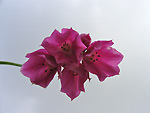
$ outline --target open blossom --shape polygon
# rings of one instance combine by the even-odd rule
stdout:
[[[25,63],[23,64],[21,68],[21,72],[27,77],[29,77],[31,82],[34,84],[38,85],[45,88],[47,87],[53,78],[56,72],[59,68],[57,67],[59,67],[56,63],[55,58],[51,55],[49,55],[47,51],[45,49],[42,49],[38,50],[32,53],[27,54],[26,57],[30,59]]]
[[[51,54],[55,57],[57,63],[62,64],[66,64],[72,62],[76,62],[76,63],[80,62],[82,54],[81,54],[86,48],[86,47],[82,42],[80,37],[78,33],[71,28],[72,29],[65,29],[65,28],[61,30],[61,33],[56,30],[54,31],[50,37],[45,38],[43,42],[42,41],[42,46]]]
[[[123,55],[115,49],[111,47],[109,47],[113,45],[113,42],[111,41],[96,41],[94,42],[88,47],[86,52],[85,52],[83,60],[83,64],[87,70],[88,71],[92,73],[97,75],[100,81],[104,81],[106,77],[110,77],[116,75],[118,75],[120,71],[119,66],[118,68],[118,64],[122,61],[123,57]]]
[[[81,91],[85,92],[84,85],[85,82],[88,78],[89,80],[89,73],[88,71],[84,69],[83,65],[79,63],[80,64],[67,65],[65,66],[63,72],[62,70],[62,75],[60,76],[61,84],[61,91],[67,94],[71,99],[72,100],[78,96],[79,96],[79,95]]]

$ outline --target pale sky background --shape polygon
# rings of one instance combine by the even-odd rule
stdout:
[[[24,58],[27,53],[32,52],[40,48],[40,45],[43,39],[51,34],[54,29],[61,30],[61,28],[69,28],[71,27],[80,33],[89,33],[93,41],[98,40],[108,40],[113,39],[115,44],[113,46],[125,56],[123,60],[119,66],[120,66],[121,71],[119,76],[115,76],[111,78],[107,78],[104,82],[99,82],[98,78],[95,75],[91,74],[92,79],[89,84],[88,80],[85,84],[86,93],[81,93],[79,97],[72,101],[65,94],[60,92],[60,82],[55,75],[54,79],[46,89],[31,84],[28,78],[22,75],[19,67],[0,65],[0,113],[150,113],[150,60],[150,0],[0,0],[0,60],[10,61],[23,64],[28,59]]]

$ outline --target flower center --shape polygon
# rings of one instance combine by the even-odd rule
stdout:
[[[65,42],[66,43],[62,44],[61,48],[63,52],[69,55],[73,54],[72,53],[72,50],[71,45]]]
[[[100,55],[96,52],[92,54],[89,58],[92,62],[95,62],[99,60]]]
[[[49,68],[44,71],[46,72],[51,71],[49,72],[53,71],[53,68],[55,68],[49,65]],[[41,65],[43,66],[48,64],[46,63],[44,58],[44,61]]]
[[[72,70],[73,76],[77,76],[79,74],[77,73],[73,71]]]

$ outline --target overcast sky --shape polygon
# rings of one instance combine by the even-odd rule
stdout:
[[[88,80],[85,84],[86,93],[81,93],[79,97],[72,101],[65,94],[60,92],[60,82],[56,76],[49,86],[45,89],[35,85],[31,85],[29,79],[21,74],[19,67],[9,66],[0,66],[0,113],[150,113],[150,72],[149,74],[150,66],[150,1],[148,0],[0,0],[0,60],[10,61],[23,64],[28,59],[24,58],[27,53],[32,52],[40,48],[40,45],[43,39],[51,34],[55,28],[60,31],[63,28],[69,28],[71,27],[80,33],[89,33],[92,38],[92,41],[99,40],[108,40],[113,39],[114,44],[113,46],[124,55],[124,59],[119,66],[121,70],[120,75],[108,78],[103,82],[99,82],[98,78],[94,74],[89,75],[93,78],[89,84]]]

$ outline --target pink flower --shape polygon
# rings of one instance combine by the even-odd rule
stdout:
[[[84,65],[78,64],[75,64],[71,65],[66,65],[63,71],[62,70],[62,75],[60,76],[61,84],[61,92],[63,92],[67,94],[71,99],[72,100],[78,96],[79,96],[79,95],[81,91],[85,92],[84,85],[85,82],[88,78],[89,80],[89,72],[84,69],[83,66]]]
[[[55,59],[52,55],[48,54],[48,52],[44,49],[40,49],[32,53],[27,54],[26,57],[30,59],[25,63],[22,65],[21,70],[22,74],[31,79],[29,80],[34,84],[38,85],[44,88],[46,88],[49,84],[53,78],[56,72],[59,69],[57,64],[56,63]]]
[[[83,63],[83,64],[87,70],[88,71],[92,73],[97,75],[100,81],[104,81],[106,77],[110,77],[116,75],[118,75],[120,71],[119,66],[118,68],[118,64],[122,61],[123,57],[123,55],[115,49],[111,47],[109,47],[113,45],[113,42],[111,41],[96,41],[92,43],[87,49],[86,53],[84,54]]]
[[[97,75],[100,81],[104,81],[106,79],[105,78],[113,76],[119,74],[120,70],[118,66],[121,61],[122,61],[123,57],[123,55],[115,49],[111,47],[114,43],[111,41],[96,41],[92,43],[91,42],[91,37],[87,34],[80,34],[80,35],[74,30],[72,28],[68,29],[63,28],[60,32],[56,30],[51,34],[51,36],[44,39],[41,45],[45,48],[44,49],[40,49],[32,53],[27,54],[26,57],[30,59],[21,66],[21,71],[26,77],[30,78],[30,81],[34,84],[38,85],[44,88],[46,88],[52,80],[58,71],[59,79],[61,82],[61,92],[66,93],[71,99],[72,100],[79,96],[81,92],[85,92],[84,84],[88,78],[90,80],[89,76],[89,72],[90,72]]]
[[[55,57],[56,61],[59,64],[63,64],[61,65],[74,62],[80,62],[82,55],[81,53],[86,49],[86,47],[82,42],[80,37],[78,33],[71,28],[72,29],[65,29],[65,28],[61,30],[61,33],[60,33],[56,30],[54,31],[50,37],[45,38],[41,45],[51,54]]]

